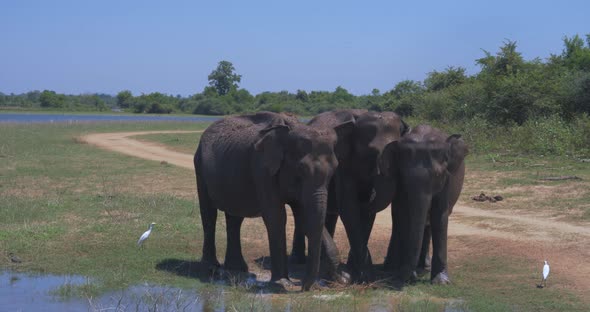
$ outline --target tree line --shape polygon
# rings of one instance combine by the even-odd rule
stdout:
[[[340,86],[333,91],[264,92],[254,95],[239,86],[242,76],[237,74],[232,62],[223,61],[208,75],[209,83],[202,92],[187,97],[169,95],[156,92],[136,96],[126,89],[115,96],[100,94],[68,95],[58,94],[49,90],[7,95],[0,93],[0,106],[9,106],[71,110],[105,110],[116,108],[137,113],[187,113],[211,115],[224,115],[264,110],[290,112],[301,115],[311,115],[337,108],[363,108],[380,111],[394,111],[402,115],[443,122],[480,118],[495,124],[522,124],[530,119],[559,115],[564,121],[581,114],[590,114],[590,34],[583,38],[577,35],[563,38],[563,51],[544,60],[537,58],[526,61],[517,49],[516,41],[506,40],[495,53],[484,50],[482,58],[475,60],[481,71],[467,76],[465,68],[452,66],[440,71],[435,70],[429,73],[423,81],[403,80],[385,92],[375,89],[369,95],[355,96]]]

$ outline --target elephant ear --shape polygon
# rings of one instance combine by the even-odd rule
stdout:
[[[254,148],[261,156],[263,165],[268,171],[270,175],[275,175],[278,171],[282,162],[284,154],[284,147],[281,138],[284,138],[284,135],[290,131],[290,127],[284,124],[279,124],[277,125],[272,125],[260,131],[262,137],[255,143]]]
[[[337,136],[337,142],[335,148],[335,153],[337,157],[340,161],[347,158],[351,154],[350,148],[351,150],[350,137],[354,134],[355,122],[353,118],[340,124],[334,127],[334,131],[336,132]]]
[[[343,138],[344,138],[352,134],[354,130],[355,125],[355,121],[354,119],[350,119],[350,120],[344,122],[334,127],[334,129],[336,132],[339,139],[342,137]]]
[[[466,144],[459,134],[454,134],[449,136],[446,141],[449,145],[448,156],[448,165],[447,169],[450,173],[454,173],[460,166],[464,159],[468,153],[468,148]]]
[[[399,150],[399,141],[393,141],[386,145],[383,151],[379,156],[377,162],[378,174],[388,177],[394,176],[395,165],[397,161]]]

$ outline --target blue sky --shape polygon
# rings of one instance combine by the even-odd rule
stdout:
[[[201,92],[208,83],[207,76],[221,59],[231,61],[242,78],[241,86],[256,94],[264,91],[333,90],[340,85],[355,94],[369,94],[374,87],[386,92],[403,79],[423,80],[431,70],[443,70],[448,66],[463,66],[472,74],[479,71],[474,60],[483,56],[482,48],[495,53],[505,39],[515,40],[526,59],[561,53],[563,37],[590,33],[590,1],[504,1],[320,1],[146,1],[60,1],[2,0],[0,4],[0,93],[15,93],[46,89],[73,94],[95,92],[115,94],[120,90],[129,89],[135,94],[154,92],[187,95]]]

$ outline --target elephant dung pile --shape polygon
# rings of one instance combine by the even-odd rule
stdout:
[[[483,193],[483,192],[476,196],[472,196],[472,200],[480,202],[483,202],[488,201],[494,203],[498,201],[502,201],[503,199],[503,197],[499,195],[493,196],[488,196]]]

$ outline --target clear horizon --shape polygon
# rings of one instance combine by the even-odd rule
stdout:
[[[47,89],[66,94],[101,93],[114,95],[122,90],[129,90],[135,95],[154,92],[186,96],[201,92],[208,85],[207,76],[221,60],[231,61],[242,78],[241,87],[255,94],[267,91],[332,91],[339,85],[356,95],[369,94],[374,87],[385,93],[397,83],[406,79],[422,81],[430,71],[443,71],[447,66],[464,67],[469,75],[478,72],[475,60],[484,56],[483,49],[495,54],[506,39],[516,41],[520,52],[527,61],[537,57],[544,59],[563,50],[563,37],[590,33],[586,15],[590,8],[590,2],[577,0],[559,4],[549,1],[497,1],[480,5],[469,1],[396,3],[388,1],[371,1],[360,3],[329,1],[316,2],[308,1],[287,4],[268,1],[243,2],[233,1],[212,2],[174,1],[163,3],[156,1],[109,1],[93,2],[63,1],[4,1],[0,6],[0,33],[4,44],[0,52],[0,92],[7,94]]]

